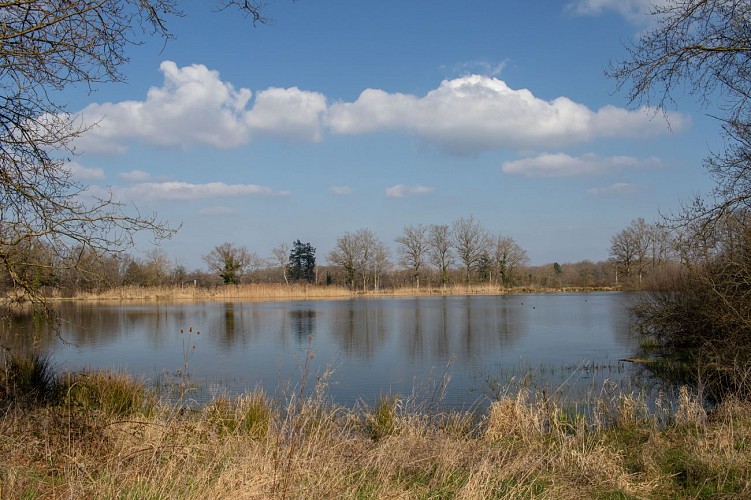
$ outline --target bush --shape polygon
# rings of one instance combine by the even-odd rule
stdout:
[[[56,402],[60,394],[60,383],[48,356],[43,354],[35,354],[29,357],[15,356],[8,353],[4,355],[2,371],[0,373],[0,402],[5,406],[11,404],[41,403],[43,404]]]
[[[662,375],[675,378],[679,383],[690,382],[701,387],[713,398],[720,398],[729,393],[751,397],[751,262],[751,225],[743,222],[739,227],[726,228],[721,242],[716,244],[713,255],[663,277],[635,308],[643,332],[656,340],[669,358],[669,362],[655,365]]]

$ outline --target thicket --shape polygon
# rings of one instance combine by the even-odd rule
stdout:
[[[643,296],[636,310],[644,333],[652,337],[668,356],[657,367],[663,375],[681,382],[690,382],[699,387],[712,399],[718,399],[730,394],[747,398],[751,397],[751,228],[746,217],[736,217],[724,221],[721,227],[714,225],[720,237],[696,264],[684,266],[654,282],[654,289]],[[701,229],[705,231],[709,228],[704,225]]]

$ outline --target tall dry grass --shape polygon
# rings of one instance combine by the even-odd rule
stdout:
[[[682,392],[677,409],[669,410],[667,405],[648,405],[636,396],[616,396],[601,399],[596,414],[585,418],[542,394],[510,393],[492,404],[487,414],[431,412],[412,401],[390,396],[372,405],[343,408],[330,403],[323,383],[307,391],[304,383],[272,398],[260,390],[235,398],[221,396],[198,408],[161,404],[157,395],[146,396],[144,386],[123,375],[97,373],[69,377],[61,402],[28,407],[5,401],[0,414],[0,498],[501,498],[536,497],[545,498],[748,497],[751,493],[751,404],[728,399],[707,415],[688,390]],[[108,404],[109,398],[129,404]]]
[[[247,284],[245,285],[230,285],[210,288],[190,286],[169,286],[147,287],[128,286],[90,292],[79,292],[72,298],[79,300],[123,301],[134,300],[268,300],[345,298],[352,296],[351,292],[346,288],[332,286],[328,287],[297,284],[286,285],[280,284]]]
[[[176,286],[163,286],[147,287],[129,286],[86,292],[78,292],[73,296],[73,300],[106,301],[179,300],[249,300],[264,301],[301,299],[305,300],[347,298],[362,296],[431,296],[454,295],[501,295],[513,293],[546,293],[602,290],[613,290],[604,288],[557,288],[523,287],[505,288],[489,284],[453,285],[445,287],[403,287],[364,291],[335,286],[326,286],[299,284],[273,284],[262,284],[231,285],[214,287]],[[59,297],[50,297],[57,300],[67,300]]]

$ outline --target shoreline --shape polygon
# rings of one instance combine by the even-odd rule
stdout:
[[[71,297],[53,295],[45,297],[50,303],[75,302],[148,302],[175,301],[220,301],[224,300],[257,302],[295,300],[328,300],[362,298],[460,296],[467,295],[491,295],[495,296],[531,294],[620,292],[624,290],[614,287],[564,287],[558,288],[524,287],[500,288],[496,285],[480,285],[421,288],[405,288],[371,291],[350,290],[346,288],[312,285],[251,284],[205,288],[191,286],[177,287],[119,287],[99,292],[79,293]]]
[[[0,407],[5,437],[0,443],[0,497],[175,498],[622,498],[747,497],[751,492],[751,463],[747,458],[751,432],[751,405],[731,398],[707,413],[694,394],[684,388],[676,405],[654,404],[635,396],[600,397],[597,413],[588,417],[544,392],[512,391],[495,401],[483,417],[466,412],[433,412],[418,401],[390,396],[373,403],[346,409],[331,403],[319,380],[308,392],[296,387],[274,397],[259,389],[233,398],[220,396],[198,407],[175,407],[161,403],[158,397],[129,376],[110,372],[83,372],[60,377],[49,375],[30,384],[6,383]]]

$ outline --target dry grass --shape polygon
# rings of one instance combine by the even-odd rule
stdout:
[[[544,498],[742,497],[751,495],[751,404],[728,400],[707,416],[687,390],[682,393],[676,413],[659,406],[650,413],[639,398],[621,396],[601,401],[597,412],[590,419],[567,411],[557,402],[523,392],[509,395],[494,403],[486,415],[429,413],[402,399],[389,397],[372,406],[345,409],[328,402],[324,387],[314,389],[311,396],[301,397],[303,390],[291,391],[272,400],[260,390],[237,398],[220,397],[199,408],[178,408],[161,403],[141,385],[123,375],[95,373],[68,378],[60,403],[28,405],[6,403],[0,410],[0,498],[482,498],[535,497]]]
[[[73,297],[77,300],[117,301],[142,300],[236,300],[240,299],[253,300],[269,300],[344,298],[353,296],[349,290],[339,287],[330,287],[296,284],[291,285],[273,284],[249,284],[247,285],[232,285],[209,288],[189,286],[142,287],[132,286],[115,288],[92,292],[81,292]]]
[[[548,293],[594,291],[613,291],[609,288],[550,288],[528,287],[502,288],[497,285],[482,284],[466,285],[454,285],[446,287],[405,287],[366,291],[353,291],[343,287],[296,284],[287,285],[281,284],[250,284],[222,286],[210,288],[189,286],[142,287],[134,286],[121,287],[90,292],[78,292],[72,300],[107,301],[204,300],[243,300],[266,301],[300,299],[304,300],[346,298],[361,296],[431,296],[458,295],[500,295],[516,293]],[[49,297],[55,300],[71,300],[58,297]]]

